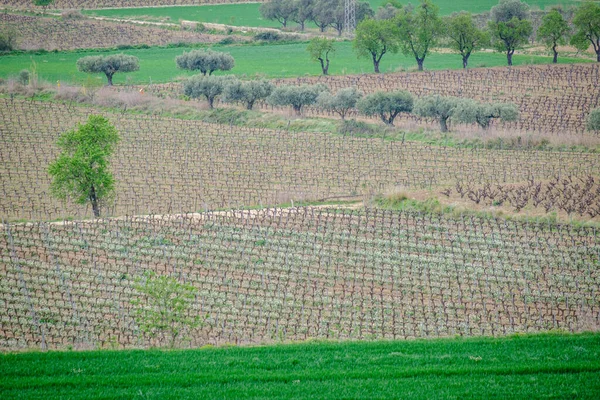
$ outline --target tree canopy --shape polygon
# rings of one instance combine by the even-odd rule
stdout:
[[[600,133],[600,108],[596,108],[591,111],[587,118],[586,122],[586,126],[587,130],[592,131],[598,133]]]
[[[448,132],[448,120],[453,116],[455,111],[462,100],[460,98],[448,96],[447,98],[439,95],[432,95],[419,98],[415,103],[413,113],[422,117],[429,118],[434,118],[439,121],[441,132]]]
[[[77,204],[91,203],[93,211],[95,217],[99,217],[101,204],[114,193],[114,179],[109,170],[109,158],[112,154],[116,145],[120,139],[116,129],[105,117],[98,115],[90,115],[86,124],[80,124],[77,129],[63,133],[58,140],[57,145],[62,151],[58,158],[49,165],[48,172],[52,178],[51,189],[52,194],[61,200],[72,196]]]
[[[266,80],[259,80],[241,81],[236,79],[228,82],[225,86],[222,97],[222,101],[230,103],[237,102],[241,102],[245,104],[247,109],[251,110],[256,101],[266,99],[272,92],[274,87],[273,84]]]
[[[446,35],[450,40],[450,47],[461,55],[463,64],[463,68],[467,68],[470,55],[475,51],[480,49],[489,43],[489,34],[485,31],[478,28],[475,23],[471,14],[467,12],[463,12],[454,14],[444,19],[444,26]]]
[[[310,105],[315,103],[320,93],[327,90],[327,87],[321,84],[315,85],[305,85],[299,86],[287,85],[276,87],[267,99],[267,102],[272,105],[281,106],[291,106],[297,115],[301,115],[302,109],[305,105]]]
[[[222,94],[228,81],[230,78],[226,76],[216,76],[194,75],[186,80],[183,85],[184,93],[187,97],[194,98],[205,97],[209,105],[210,110],[214,108],[214,101],[216,97]]]
[[[335,53],[335,40],[331,40],[324,38],[318,37],[314,37],[309,43],[307,50],[312,60],[321,62],[320,63],[323,75],[328,75],[328,72],[330,61],[329,55]]]
[[[348,112],[355,107],[363,94],[354,87],[349,87],[339,90],[335,95],[328,92],[322,92],[317,99],[317,103],[319,107],[325,110],[337,113],[344,121]]]
[[[576,32],[572,37],[570,43],[580,50],[587,50],[591,44],[596,54],[598,63],[600,60],[600,4],[587,1],[578,8],[573,19],[573,25],[575,26]]]
[[[465,123],[477,123],[482,129],[487,129],[493,119],[500,119],[504,121],[516,121],[519,117],[518,107],[512,103],[493,103],[489,104],[481,103],[471,99],[463,99],[457,106],[454,112],[454,117],[457,121]]]
[[[558,54],[557,47],[559,45],[566,45],[570,30],[569,23],[565,19],[558,9],[553,9],[543,17],[542,22],[537,32],[538,40],[542,41],[545,45],[553,51],[553,63],[557,63]]]
[[[379,73],[380,71],[379,66],[382,58],[387,52],[396,53],[400,47],[398,42],[399,32],[398,28],[394,22],[388,20],[378,21],[371,19],[367,19],[360,23],[356,29],[356,33],[353,45],[358,57],[371,57],[374,67],[374,72]]]
[[[394,20],[399,29],[400,45],[403,53],[407,55],[413,55],[417,63],[419,71],[423,71],[423,63],[431,48],[435,45],[442,27],[441,21],[439,17],[439,8],[429,0],[421,0],[421,3],[414,10],[410,8],[405,8],[396,16]]]
[[[89,56],[81,58],[77,61],[77,67],[80,72],[91,73],[103,73],[106,75],[108,82],[108,86],[113,86],[113,75],[118,72],[131,72],[139,70],[139,59],[134,56],[123,54],[115,54],[117,55],[99,56]]]
[[[370,116],[379,116],[382,121],[388,125],[393,125],[395,118],[402,112],[411,112],[413,108],[413,97],[408,91],[397,91],[395,92],[376,92],[362,98],[357,105],[358,109],[364,114]]]
[[[203,49],[199,50],[192,50],[189,52],[185,52],[181,55],[176,57],[175,61],[179,68],[192,71],[199,70],[204,75],[212,75],[213,72],[218,70],[223,71],[231,70],[235,64],[234,58],[229,53],[221,52],[217,52],[210,49]]]

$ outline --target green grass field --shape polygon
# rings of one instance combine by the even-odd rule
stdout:
[[[190,48],[152,48],[102,52],[92,51],[47,53],[38,55],[22,54],[3,56],[0,65],[0,77],[5,78],[17,75],[21,70],[31,68],[32,61],[36,63],[39,77],[50,82],[84,82],[89,75],[76,71],[76,60],[88,55],[124,53],[140,57],[140,70],[134,73],[114,75],[114,84],[123,84],[129,79],[131,83],[142,84],[168,82],[182,76],[193,75],[189,72],[177,69],[174,58]],[[252,76],[259,74],[268,77],[290,77],[308,75],[319,75],[321,71],[318,62],[310,62],[306,49],[307,43],[295,43],[278,45],[214,47],[214,50],[230,52],[235,59],[235,66],[228,74]],[[330,74],[352,74],[373,72],[372,62],[368,59],[357,59],[350,42],[340,42],[331,62]],[[425,59],[425,68],[433,70],[462,68],[460,55],[455,54],[432,54]],[[381,61],[381,72],[391,72],[417,68],[414,58],[398,54],[386,54]],[[485,66],[506,66],[506,57],[502,53],[480,53],[472,54],[470,61],[470,67]],[[514,65],[520,65],[530,63],[539,64],[550,63],[552,58],[543,56],[514,55]],[[582,62],[587,60],[559,57],[559,62]],[[95,76],[100,83],[107,79],[101,74]]]
[[[173,23],[182,20],[188,20],[224,24],[238,26],[263,27],[278,27],[280,23],[263,19],[259,12],[260,4],[256,3],[244,4],[235,4],[192,6],[148,8],[132,8],[97,10],[86,11],[85,14],[117,18],[128,18],[141,17],[153,19],[162,19],[168,16]],[[473,13],[479,13],[487,11],[499,2],[495,0],[435,0],[435,4],[439,5],[441,14],[447,15],[457,11],[467,10]],[[525,0],[533,7],[538,7],[542,9],[555,5],[567,6],[580,3],[576,0]],[[372,7],[375,11],[386,0],[369,0]],[[419,0],[409,0],[414,4],[418,4]],[[294,27],[294,22],[289,25]]]
[[[28,353],[0,355],[0,399],[96,399],[253,398],[378,398],[445,399],[468,398],[563,398],[596,399],[600,397],[600,334],[518,336],[499,339],[490,338],[357,343],[315,343],[258,347],[237,347],[179,351],[112,351]]]

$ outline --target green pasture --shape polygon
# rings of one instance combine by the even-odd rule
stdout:
[[[527,399],[550,398],[596,399],[600,397],[600,334],[581,334],[577,335],[543,335],[496,338],[335,343],[314,343],[252,347],[236,347],[165,351],[158,350],[61,352],[31,352],[0,355],[0,398],[5,399],[168,399],[185,398],[244,399],[248,398],[307,399],[351,398],[388,399],[463,399],[468,398]]]
[[[236,26],[263,27],[277,27],[281,25],[277,22],[263,19],[259,12],[260,3],[246,3],[242,4],[231,4],[171,7],[109,9],[84,11],[87,14],[115,18],[138,18],[154,20],[163,20],[168,17],[170,21],[176,23],[181,20],[187,20],[231,25]],[[441,14],[446,15],[459,11],[465,10],[475,13],[485,12],[498,3],[498,0],[438,0],[434,3],[439,6]],[[543,9],[556,5],[568,6],[578,4],[579,0],[524,0],[533,7]],[[384,0],[368,0],[374,10],[383,4],[388,3]],[[400,2],[418,4],[418,0],[404,1]],[[296,25],[291,21],[290,27]]]
[[[96,51],[64,52],[37,54],[17,54],[2,56],[0,60],[0,78],[6,78],[17,75],[22,69],[30,69],[35,62],[39,77],[53,83],[57,81],[82,83],[88,79],[88,75],[77,71],[76,64],[77,59],[90,55],[124,53],[136,56],[140,59],[140,70],[134,73],[122,74],[116,73],[114,79],[115,84],[131,83],[136,84],[161,83],[171,81],[184,76],[193,75],[189,72],[177,69],[174,58],[190,48],[153,48],[145,49],[133,49],[117,51]],[[319,63],[310,61],[306,49],[307,43],[254,46],[239,46],[213,47],[216,50],[229,52],[235,59],[235,66],[230,72],[217,72],[242,76],[291,77],[310,75],[319,75],[321,72]],[[350,42],[339,42],[336,46],[337,50],[332,59],[330,69],[330,74],[356,74],[373,72],[372,62],[368,59],[357,59]],[[433,53],[425,59],[425,68],[430,70],[453,69],[462,68],[461,57],[456,54]],[[386,54],[381,61],[381,72],[389,72],[416,69],[416,63],[414,58],[398,54]],[[470,59],[470,67],[506,66],[506,56],[500,53],[480,52],[472,55]],[[518,55],[514,56],[514,65],[533,64],[546,64],[551,62],[551,58],[544,56]],[[559,57],[559,62],[564,63],[581,62],[586,60]],[[99,82],[103,82],[107,79],[101,74],[91,75]]]

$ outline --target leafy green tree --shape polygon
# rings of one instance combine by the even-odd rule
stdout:
[[[470,55],[475,51],[480,49],[489,43],[489,33],[478,28],[475,23],[471,14],[467,12],[460,13],[455,13],[450,16],[445,18],[444,22],[445,34],[450,40],[450,47],[462,56],[463,68],[467,68]]]
[[[44,9],[54,2],[54,0],[33,0],[34,5],[43,7]]]
[[[214,108],[214,102],[217,97],[222,94],[228,81],[230,78],[226,76],[216,76],[194,75],[186,80],[183,85],[184,93],[187,96],[191,98],[196,98],[205,97],[209,105],[210,110]]]
[[[320,93],[326,91],[327,87],[321,84],[309,85],[296,86],[288,85],[277,87],[267,99],[267,102],[272,105],[279,106],[291,106],[297,115],[301,115],[302,110],[304,106],[311,105],[315,103]]]
[[[80,72],[91,73],[103,73],[106,75],[108,82],[108,86],[113,86],[113,75],[118,72],[133,72],[139,70],[139,59],[134,56],[122,54],[115,54],[117,55],[99,56],[89,56],[81,58],[77,61],[77,67]]]
[[[464,99],[457,105],[453,115],[458,122],[469,123],[477,123],[482,129],[487,129],[493,119],[500,119],[504,121],[516,121],[519,117],[519,112],[517,106],[512,103],[501,103],[483,104],[471,99]]]
[[[256,101],[266,99],[272,92],[274,87],[273,84],[266,80],[261,80],[241,81],[236,79],[229,82],[225,85],[222,97],[222,101],[230,103],[239,102],[244,103],[247,109],[251,110]]]
[[[438,120],[442,132],[448,132],[448,120],[453,116],[455,111],[463,99],[455,97],[445,97],[438,95],[432,95],[419,98],[415,103],[413,113],[419,116],[427,118],[434,118]]]
[[[91,203],[93,211],[95,217],[99,217],[101,204],[114,193],[114,179],[109,170],[109,158],[112,154],[116,145],[120,140],[117,131],[106,118],[98,115],[90,115],[86,124],[79,124],[77,129],[63,133],[59,139],[57,144],[62,151],[58,158],[48,166],[48,174],[52,177],[51,190],[52,194],[61,200],[72,196],[77,204]]]
[[[372,19],[368,19],[357,25],[353,45],[358,57],[371,57],[373,64],[375,74],[380,72],[379,66],[382,58],[387,52],[396,53],[399,48],[398,38],[399,34],[398,28],[394,22],[385,20],[383,21],[376,21]]]
[[[356,107],[357,103],[363,94],[354,87],[349,87],[340,90],[334,95],[328,92],[322,92],[317,99],[317,105],[321,108],[328,111],[334,112],[340,115],[341,119],[345,121],[345,117],[350,110]]]
[[[313,6],[313,0],[287,0],[292,2],[293,6],[293,12],[290,17],[290,20],[296,22],[299,26],[301,31],[304,31],[306,22],[312,20]]]
[[[571,38],[570,43],[578,49],[584,51],[588,49],[591,43],[597,56],[597,61],[600,62],[600,4],[597,4],[590,1],[587,1],[580,6],[573,19],[573,24],[576,30],[575,34]]]
[[[557,63],[558,53],[557,49],[558,45],[564,45],[567,43],[567,39],[570,32],[570,28],[568,23],[564,18],[558,9],[553,9],[542,18],[542,22],[537,32],[538,39],[542,41],[549,48],[553,51],[553,63]]]
[[[600,133],[600,108],[596,108],[591,111],[586,121],[586,127],[589,131],[593,131],[597,133]]]
[[[527,19],[529,16],[529,6],[518,0],[500,0],[499,4],[493,7],[490,14],[492,19],[488,23],[488,28],[491,34],[492,40],[492,45],[500,52],[506,52],[508,65],[512,66],[512,57],[516,49],[520,48],[528,39],[534,30],[531,21]]]
[[[357,104],[359,111],[368,116],[379,116],[385,124],[392,126],[395,119],[401,112],[411,112],[413,108],[413,97],[408,91],[397,91],[395,92],[376,92],[366,96],[360,100]]]
[[[168,341],[170,349],[174,347],[185,332],[200,326],[206,318],[199,315],[194,315],[192,308],[198,291],[192,285],[179,282],[176,278],[163,275],[158,275],[153,272],[149,272],[135,280],[133,287],[137,294],[131,302],[134,307],[134,318],[141,331],[152,337],[158,337],[164,341]]]
[[[218,70],[223,71],[231,70],[235,64],[234,58],[228,53],[214,51],[210,49],[193,50],[176,57],[175,62],[179,68],[192,71],[199,70],[204,75],[208,74],[210,76],[213,72]]]
[[[9,52],[15,49],[17,42],[17,30],[10,28],[4,28],[0,30],[0,52]]]
[[[267,2],[262,3],[259,9],[260,13],[265,19],[279,21],[277,22],[281,23],[283,28],[287,27],[288,22],[291,18],[294,12],[294,6],[291,0],[272,0]]]
[[[420,5],[413,10],[404,8],[394,19],[399,28],[400,38],[400,45],[404,54],[413,56],[417,62],[419,71],[423,71],[423,63],[430,50],[436,43],[438,37],[441,31],[442,25],[439,15],[439,8],[429,0],[421,0]]]
[[[330,62],[329,55],[335,53],[335,48],[334,46],[335,40],[329,40],[325,38],[315,37],[309,43],[306,50],[310,53],[311,60],[319,61],[321,66],[323,75],[328,75],[328,70]]]

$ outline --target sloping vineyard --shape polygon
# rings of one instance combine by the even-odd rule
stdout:
[[[223,38],[218,36],[188,31],[166,29],[145,25],[140,25],[88,19],[63,19],[39,17],[2,13],[0,17],[0,24],[17,29],[19,33],[18,48],[25,50],[33,50],[42,49],[50,51],[55,50],[68,50],[94,48],[110,48],[122,45],[139,45],[144,44],[152,46],[157,45],[161,46],[178,43],[213,43]]]
[[[143,7],[189,5],[220,4],[229,4],[251,2],[259,2],[255,0],[163,0],[56,0],[47,8],[54,9],[85,9],[108,8]],[[33,1],[21,0],[0,0],[0,7],[7,7],[17,9],[42,9],[42,7],[37,7],[33,5]]]
[[[197,296],[188,314],[208,316],[205,325],[188,333],[191,347],[211,343],[257,343],[277,340],[332,339],[388,339],[506,334],[557,329],[572,331],[597,328],[600,323],[600,245],[596,229],[473,218],[448,218],[437,215],[373,210],[346,210],[295,208],[196,214],[161,217],[132,217],[81,222],[19,224],[3,224],[0,236],[0,304],[4,310],[0,319],[0,349],[39,347],[62,348],[71,345],[83,348],[158,344],[140,333],[132,314],[133,280],[148,270],[171,275],[196,287]]]
[[[591,153],[516,151],[500,151],[429,146],[418,143],[384,141],[377,139],[346,138],[316,133],[293,133],[154,117],[113,114],[108,117],[121,134],[122,140],[111,162],[117,184],[115,203],[109,206],[109,215],[162,214],[244,206],[273,205],[294,201],[372,195],[397,186],[408,188],[430,188],[467,181],[473,184],[523,182],[532,177],[539,181],[563,175],[582,176],[600,176],[600,155]],[[48,164],[58,155],[54,144],[61,133],[84,121],[92,109],[49,103],[0,99],[0,216],[11,219],[47,219],[90,216],[90,210],[55,200],[49,194]]]

